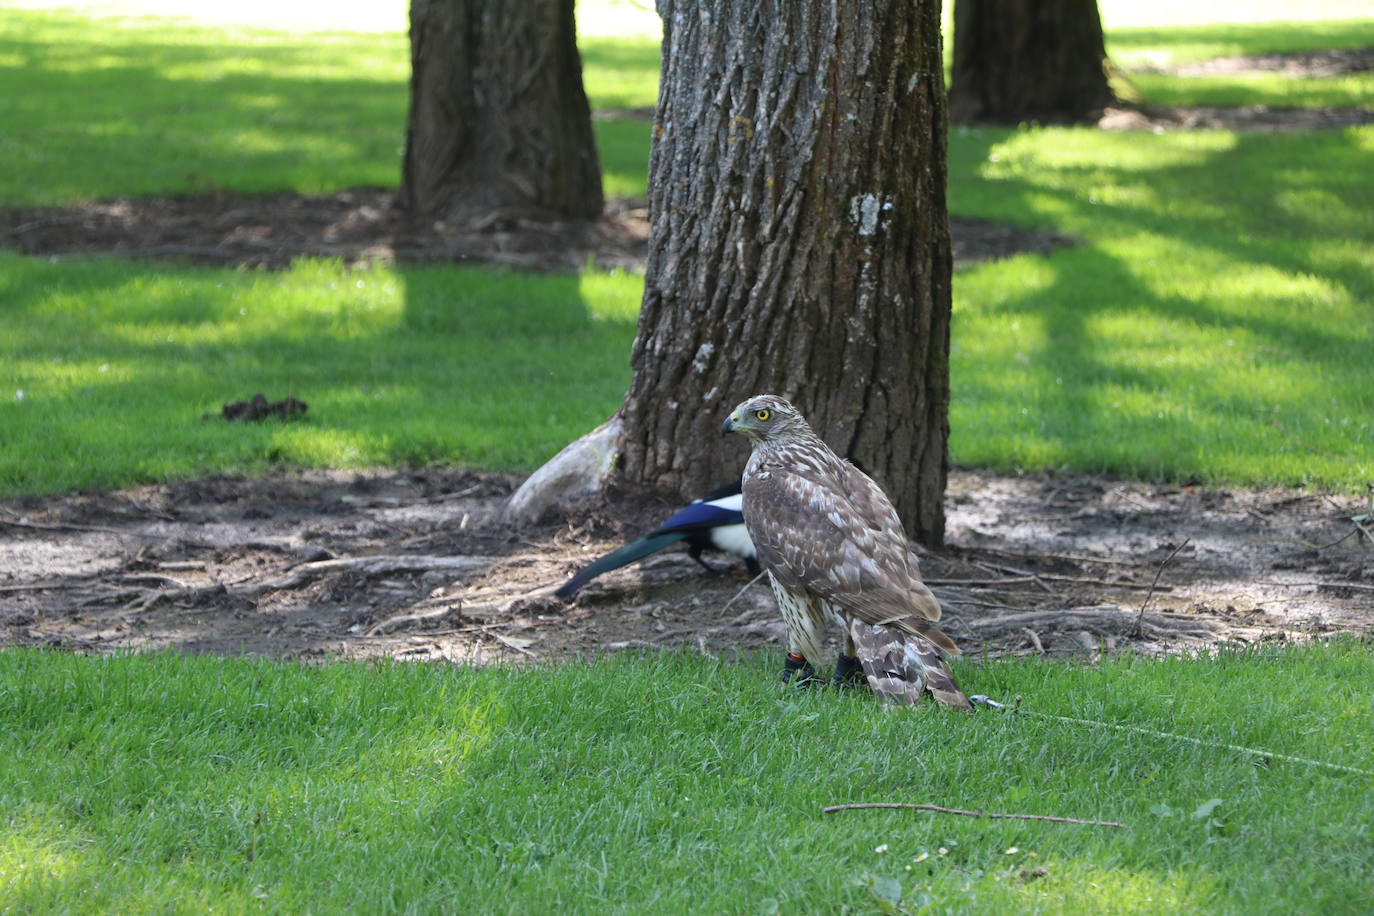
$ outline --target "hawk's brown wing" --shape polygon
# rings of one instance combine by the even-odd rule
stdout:
[[[948,654],[960,653],[950,638],[930,623],[941,615],[938,601],[919,578],[918,567],[896,514],[878,486],[852,466],[834,459],[792,467],[769,466],[764,473],[747,475],[744,482],[745,521],[762,563],[787,588],[804,588],[833,602],[867,624],[893,626],[922,636]]]

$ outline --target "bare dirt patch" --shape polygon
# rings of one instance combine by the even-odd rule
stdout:
[[[1272,107],[1258,105],[1237,107],[1195,106],[1167,106],[1113,107],[1106,110],[1097,123],[1100,128],[1106,130],[1136,130],[1158,132],[1199,129],[1222,129],[1243,132],[1276,132],[1336,129],[1374,124],[1374,110],[1336,107],[1314,108]]]
[[[1231,107],[1201,106],[1163,106],[1141,105],[1108,108],[1099,122],[1099,127],[1110,130],[1148,130],[1157,132],[1194,129],[1224,129],[1246,132],[1266,132],[1334,129],[1374,124],[1374,109],[1333,107],[1312,108],[1253,106]],[[1374,70],[1374,47],[1214,58],[1175,66],[1150,66],[1134,68],[1125,72],[1159,73],[1187,77],[1257,73],[1280,73],[1291,78],[1324,78]]]
[[[1196,76],[1269,72],[1276,72],[1295,78],[1320,78],[1333,77],[1374,70],[1374,48],[1328,49],[1315,51],[1212,58],[1173,66],[1154,66],[1134,68],[1139,72],[1149,72],[1180,76]]]
[[[503,503],[519,478],[428,469],[408,472],[302,473],[259,479],[218,478],[117,491],[24,499],[0,504],[0,645],[56,645],[95,652],[161,648],[276,657],[395,657],[469,662],[553,660],[626,648],[685,645],[706,653],[777,646],[782,627],[768,590],[736,570],[709,577],[684,554],[669,552],[597,580],[566,606],[550,592],[582,564],[653,526],[672,507],[649,504],[589,507],[564,524],[516,530],[502,518]],[[1281,490],[1248,491],[1150,485],[1076,476],[1004,476],[961,470],[953,475],[948,496],[950,547],[924,561],[924,572],[946,606],[946,628],[970,654],[1083,655],[1128,648],[1151,653],[1374,630],[1374,547],[1355,521],[1369,509],[1355,499]]]
[[[394,192],[378,189],[355,189],[328,195],[280,194],[252,195],[215,194],[196,196],[129,198],[70,207],[0,208],[0,246],[25,254],[58,259],[95,256],[188,261],[192,263],[283,268],[299,257],[339,258],[347,264],[405,262],[477,262],[540,270],[581,269],[592,259],[600,267],[642,268],[648,251],[649,219],[646,200],[612,200],[598,222],[491,222],[461,227],[438,223],[419,225],[407,221],[394,207]],[[1071,236],[1029,230],[985,220],[957,218],[951,220],[955,266],[1027,252],[1045,253],[1076,243]]]

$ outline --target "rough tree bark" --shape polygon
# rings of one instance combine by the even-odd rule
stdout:
[[[961,123],[992,123],[1011,124],[1032,120],[1050,123],[1096,121],[1114,97],[1108,84],[1103,32],[1096,0],[956,0],[954,11],[954,46],[949,108],[950,120]]]
[[[911,534],[930,546],[941,543],[947,462],[948,350],[951,263],[946,204],[946,128],[937,0],[659,0],[664,27],[663,70],[650,165],[651,248],[629,392],[621,413],[625,426],[621,474],[631,482],[695,495],[740,473],[745,456],[739,445],[723,443],[718,430],[725,413],[746,396],[768,392],[791,398],[833,448],[855,459],[888,490]]]
[[[600,173],[575,39],[573,0],[412,0],[410,8],[412,79],[400,203],[412,215],[445,218],[454,223],[517,218],[596,218],[603,207]]]

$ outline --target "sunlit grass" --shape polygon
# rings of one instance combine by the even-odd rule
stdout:
[[[1311,108],[1334,107],[1371,107],[1374,103],[1374,74],[1366,72],[1334,77],[1312,78],[1296,78],[1279,73],[1251,73],[1220,76],[1177,76],[1140,72],[1128,73],[1129,80],[1149,103],[1170,106],[1255,106]]]
[[[1237,135],[1226,132],[1125,136],[1082,129],[956,132],[953,141],[952,209],[1080,234],[1087,244],[1044,259],[1024,257],[982,265],[957,276],[953,355],[952,453],[958,462],[1011,468],[1070,467],[1184,479],[1356,486],[1374,477],[1374,340],[1374,274],[1354,238],[1374,238],[1374,191],[1357,174],[1368,129],[1305,135]]]
[[[1227,751],[1217,744],[1240,744],[1359,768],[1374,758],[1371,654],[1357,643],[1158,661],[1118,658],[1095,668],[1038,662],[960,663],[955,672],[966,688],[1004,698],[1022,694],[1029,709],[1160,729],[1204,739],[1204,746],[989,712],[970,717],[939,708],[884,712],[871,698],[820,691],[785,698],[776,691],[777,657],[723,663],[685,654],[617,658],[519,671],[432,665],[293,664],[169,655],[101,658],[12,649],[0,657],[0,902],[19,911],[125,912],[268,909],[283,912],[471,911],[476,912],[881,912],[895,892],[910,912],[1011,913],[1359,912],[1374,864],[1374,797],[1367,777]],[[864,801],[930,802],[961,808],[1121,821],[1125,830],[897,811],[819,812],[825,804]]]
[[[1186,20],[1159,19],[1155,22],[1113,27],[1111,19],[1105,15],[1109,56],[1118,63],[1127,66],[1151,65],[1160,66],[1175,65],[1215,58],[1374,47],[1374,8],[1365,2],[1362,18],[1341,18],[1342,9],[1318,5],[1314,8],[1325,13],[1318,21],[1297,22],[1281,13],[1250,21],[1189,25]],[[1212,9],[1212,4],[1194,4],[1195,8],[1204,12]],[[1290,14],[1298,9],[1290,6]]]

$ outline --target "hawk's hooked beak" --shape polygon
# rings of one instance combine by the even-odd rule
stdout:
[[[721,430],[722,436],[727,435],[735,431],[734,415],[730,414],[725,420],[722,425]]]

